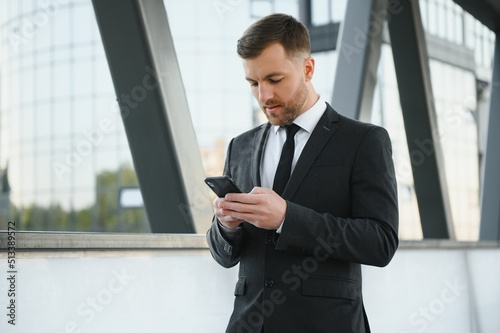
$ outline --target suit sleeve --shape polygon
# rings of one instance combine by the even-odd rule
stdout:
[[[244,229],[240,227],[234,230],[228,232],[220,225],[218,219],[214,216],[212,221],[212,225],[208,231],[206,236],[210,251],[214,259],[222,266],[227,268],[235,266],[239,262],[242,244],[244,240]],[[233,141],[231,141],[228,148],[224,169],[224,174],[231,177],[229,164],[230,162],[231,152]]]
[[[296,249],[316,255],[320,258],[328,257],[340,260],[382,267],[387,265],[392,258],[398,246],[398,220],[397,187],[392,157],[392,150],[389,136],[384,128],[374,127],[367,132],[359,147],[352,167],[350,183],[351,215],[347,217],[337,217],[327,213],[319,213],[311,209],[289,201],[282,232],[276,247],[277,250],[287,250]]]

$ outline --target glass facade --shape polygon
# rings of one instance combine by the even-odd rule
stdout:
[[[0,168],[8,169],[10,206],[7,214],[10,219],[17,219],[21,230],[117,231],[146,232],[149,228],[143,209],[125,210],[118,207],[117,193],[122,186],[138,186],[130,154],[119,113],[116,107],[116,98],[92,6],[90,1],[55,1],[2,1],[0,12],[1,53],[0,92]]]
[[[478,81],[491,79],[491,68],[493,52],[494,33],[486,28],[451,0],[423,0],[419,2],[423,26],[428,37],[437,37],[432,45],[427,44],[430,55],[436,42],[441,46],[457,45],[463,49],[463,55],[472,54],[472,63],[467,64],[467,69],[451,62],[430,58],[431,85],[438,124],[437,137],[442,149],[452,217],[457,240],[478,240],[480,211],[479,203],[480,191],[480,150],[479,120],[481,112],[479,106]],[[411,168],[412,164],[418,163],[417,154],[410,154],[406,142],[392,55],[390,45],[384,44],[379,67],[378,84],[376,90],[372,121],[380,124],[387,128],[393,141],[395,167],[399,185],[400,223],[400,235],[402,239],[422,239],[422,234]],[[417,153],[428,153],[425,143],[421,143],[422,151]],[[450,47],[448,56],[452,60],[455,56]]]
[[[10,209],[9,216],[18,216],[23,229],[42,230],[120,231],[149,232],[149,226],[143,209],[121,209],[117,206],[119,189],[137,185],[131,157],[119,114],[110,75],[90,0],[72,1],[10,1],[1,1],[0,16],[1,52],[0,71],[0,169],[8,169]],[[258,18],[273,12],[283,12],[299,17],[299,0],[274,1],[252,0],[230,1],[164,0],[190,110],[206,174],[217,175],[221,173],[226,147],[231,138],[265,120],[252,96],[235,50],[235,43],[249,24]],[[443,150],[453,218],[458,240],[473,240],[478,238],[479,210],[479,179],[481,143],[478,126],[481,120],[479,109],[478,81],[488,86],[493,50],[494,34],[450,0],[420,0],[423,25],[428,35],[439,41],[452,44],[472,55],[472,62],[467,69],[438,59],[430,60],[431,77],[441,143]],[[400,215],[400,235],[402,239],[421,239],[422,234],[411,170],[412,159],[407,147],[390,44],[383,43],[372,115],[372,121],[387,128],[393,141],[394,157],[399,185]],[[316,69],[313,82],[318,92],[327,100],[331,100],[338,51],[315,53]],[[316,25],[342,21],[348,1],[312,0],[312,22]]]

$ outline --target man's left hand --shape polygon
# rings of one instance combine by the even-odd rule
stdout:
[[[254,187],[252,191],[248,194],[240,193],[231,193],[226,195],[224,201],[219,203],[219,207],[224,215],[228,215],[234,218],[244,220],[254,225],[259,228],[270,230],[278,229],[281,225],[284,219],[287,208],[287,204],[285,200],[280,197],[277,193],[270,189],[259,187]]]

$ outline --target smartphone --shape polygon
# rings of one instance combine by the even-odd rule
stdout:
[[[204,180],[207,185],[211,188],[218,197],[224,197],[228,193],[242,193],[242,191],[236,186],[231,178],[227,176],[215,176],[213,177],[206,177]]]

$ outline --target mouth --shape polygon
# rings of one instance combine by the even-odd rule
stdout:
[[[283,107],[280,105],[274,105],[270,106],[264,106],[265,111],[269,113],[275,113],[281,109]]]

